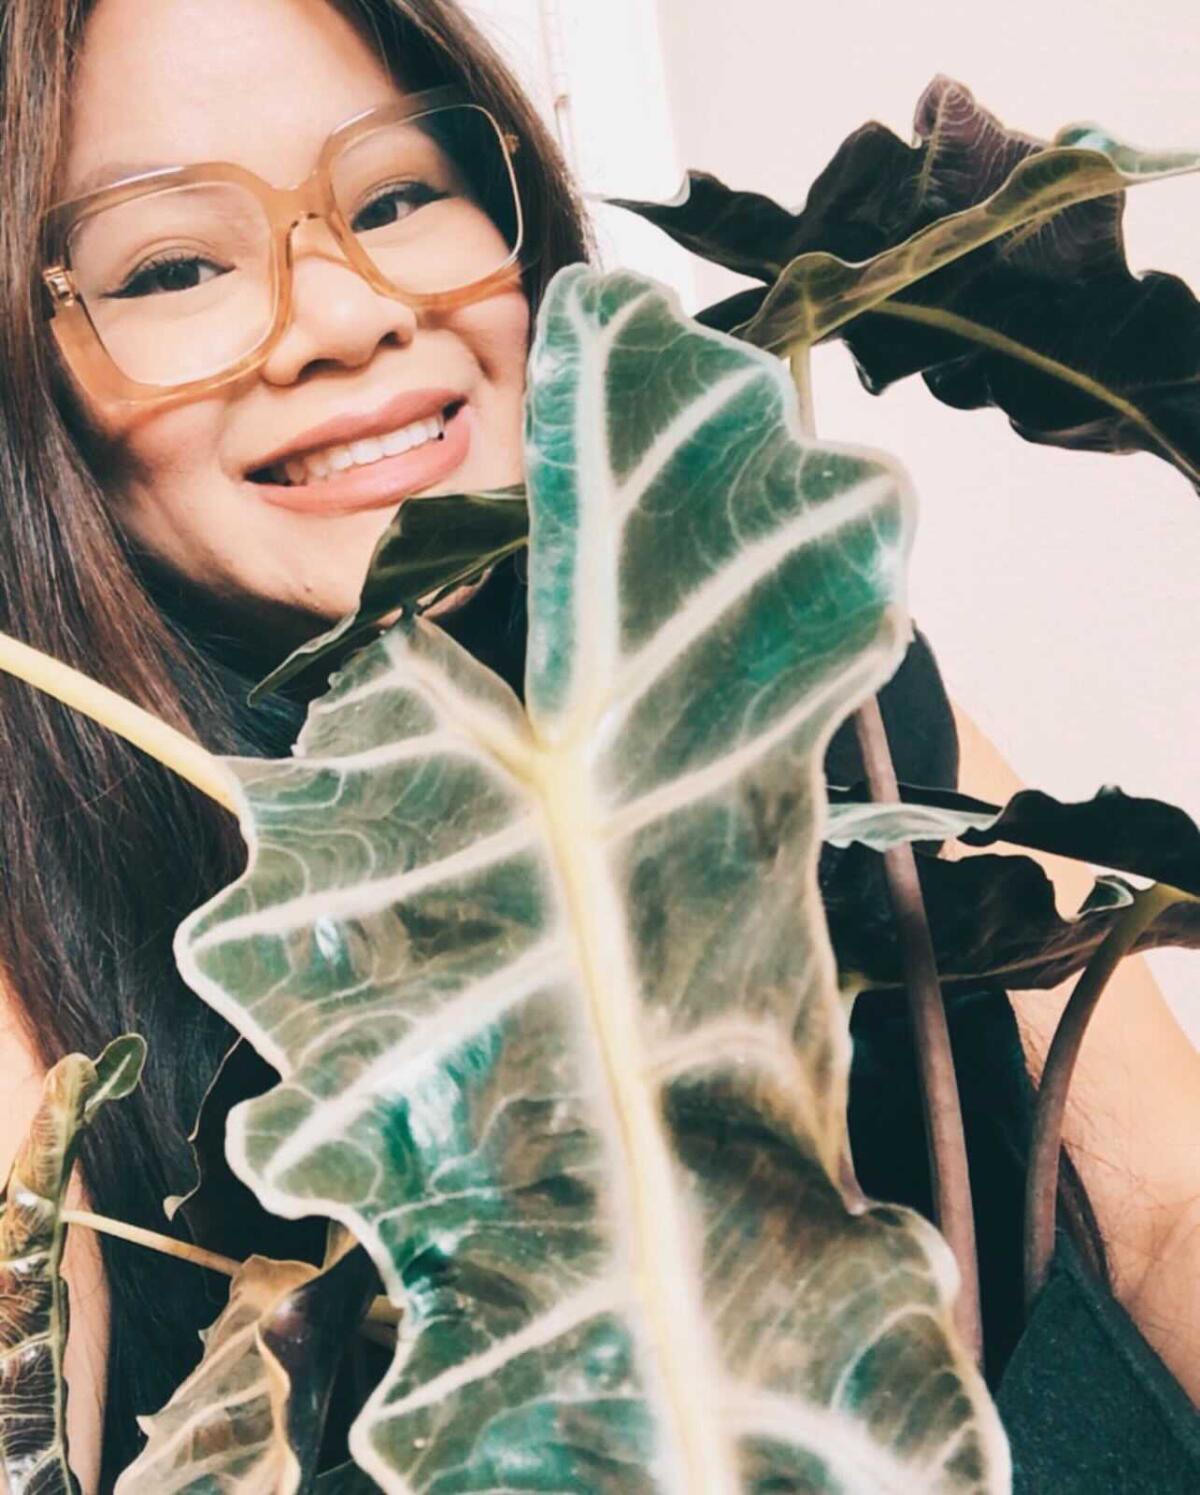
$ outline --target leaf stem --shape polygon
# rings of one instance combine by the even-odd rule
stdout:
[[[229,776],[216,757],[197,742],[124,697],[81,672],[0,631],[0,670],[15,676],[115,732],[235,814],[237,810]]]
[[[953,1306],[954,1321],[965,1346],[975,1363],[981,1363],[983,1347],[978,1264],[970,1180],[959,1093],[932,940],[912,848],[905,842],[883,853],[885,872],[897,925],[914,1034],[936,1221],[959,1267],[960,1285]],[[897,804],[901,797],[878,699],[874,696],[855,713],[856,730],[872,800]],[[790,371],[797,394],[803,433],[812,440],[815,434],[811,371],[811,345],[801,340],[787,349]]]
[[[1066,1100],[1084,1035],[1100,998],[1120,961],[1130,952],[1141,934],[1167,908],[1179,901],[1198,901],[1191,895],[1162,883],[1137,892],[1131,905],[1121,913],[1083,971],[1062,1014],[1049,1048],[1037,1094],[1026,1180],[1024,1236],[1024,1277],[1025,1307],[1028,1314],[1047,1279],[1055,1241],[1059,1171]]]
[[[788,349],[788,359],[793,383],[797,393],[802,434],[810,440],[815,438],[815,415],[811,371],[811,344],[798,341]]]
[[[78,1226],[189,1262],[194,1265],[232,1278],[245,1263],[184,1241],[122,1221],[83,1210],[65,1209],[59,1213],[63,1224]],[[380,1330],[394,1330],[401,1320],[402,1312],[383,1295],[374,1299],[363,1325],[363,1333],[379,1342],[393,1342],[379,1339]]]
[[[241,1262],[187,1242],[121,1221],[81,1210],[63,1209],[60,1217],[65,1224],[81,1226],[164,1254],[188,1261],[197,1266],[231,1277],[241,1268]]]
[[[982,1356],[982,1327],[974,1216],[962,1113],[946,1016],[937,970],[934,949],[912,846],[905,842],[883,852],[884,867],[898,932],[918,1064],[936,1222],[956,1259],[961,1284],[954,1305],[954,1319],[965,1346],[978,1364]],[[882,803],[897,803],[901,797],[878,700],[874,696],[858,710],[854,721],[872,800]]]

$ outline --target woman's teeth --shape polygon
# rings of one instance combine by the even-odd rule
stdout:
[[[445,425],[444,411],[378,437],[368,437],[347,444],[325,447],[274,466],[270,471],[270,478],[277,483],[295,485],[317,482],[356,466],[370,465],[384,458],[401,454],[429,441],[443,438]]]

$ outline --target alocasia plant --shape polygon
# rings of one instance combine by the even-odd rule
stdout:
[[[1038,790],[1021,790],[1002,808],[950,791],[907,785],[902,806],[871,804],[862,785],[847,789],[831,786],[826,840],[839,847],[858,840],[879,850],[900,840],[939,841],[954,837],[975,848],[1004,843],[1040,850],[1148,878],[1200,895],[1200,827],[1187,812],[1159,800],[1132,796],[1108,785],[1087,801],[1066,803]]]
[[[816,886],[820,750],[837,721],[893,668],[902,638],[898,609],[909,518],[902,479],[877,457],[802,440],[785,371],[775,359],[694,326],[652,282],[573,268],[553,281],[531,357],[526,443],[530,520],[530,612],[526,707],[433,625],[410,618],[356,658],[312,711],[291,763],[234,760],[253,857],[247,874],[179,931],[182,973],[277,1065],[284,1083],[230,1116],[228,1152],[235,1169],[278,1214],[329,1213],[363,1239],[403,1316],[396,1363],[369,1403],[351,1441],[358,1462],[386,1489],[427,1491],[531,1482],[559,1489],[733,1490],[809,1478],[950,1490],[1003,1489],[1007,1465],[1002,1434],[949,1327],[945,1252],[916,1217],[842,1198],[847,1043]]]
[[[950,1312],[956,1278],[946,1246],[918,1216],[861,1198],[848,1160],[846,999],[859,987],[899,984],[906,970],[877,850],[915,841],[1006,839],[1173,882],[1129,942],[1199,944],[1196,826],[1178,811],[1110,796],[1076,808],[1021,796],[1005,809],[904,788],[904,804],[865,806],[853,785],[824,789],[821,759],[835,726],[887,679],[906,645],[903,593],[912,501],[888,460],[811,438],[781,361],[823,335],[845,337],[872,388],[919,369],[954,404],[995,399],[1034,440],[1159,451],[1195,480],[1199,442],[1188,293],[1129,278],[1119,252],[1120,187],[1197,167],[1195,155],[1138,153],[1091,129],[1046,145],[1006,131],[957,86],[939,79],[921,101],[915,147],[870,124],[850,138],[798,214],[698,174],[677,204],[631,204],[694,249],[767,283],[691,320],[664,288],[627,272],[559,271],[541,304],[528,370],[525,488],[427,498],[404,506],[377,548],[359,611],[285,663],[264,686],[335,659],[341,667],[287,761],[186,759],[186,773],[239,811],[251,852],[246,874],[181,926],[176,950],[183,975],[280,1074],[277,1087],[230,1112],[225,1151],[236,1174],[277,1214],[327,1216],[346,1247],[361,1241],[395,1306],[396,1352],[351,1431],[352,1462],[319,1472],[324,1409],[341,1351],[373,1288],[347,1254],[326,1269],[254,1259],[242,1268],[198,1369],[148,1425],[148,1447],[122,1479],[122,1495],[166,1489],[464,1492],[1003,1491],[1009,1479],[1006,1439]],[[1046,876],[1025,856],[937,860],[925,846],[917,858],[937,963],[948,980],[1054,981],[1095,961],[1143,894],[1106,876],[1075,919],[1060,917]],[[529,628],[524,700],[423,616],[419,603],[528,545]],[[66,1488],[59,1319],[36,1436]],[[1136,332],[1101,356],[1085,313],[1115,288]],[[1142,336],[1167,300],[1180,312],[1177,344]],[[0,1401],[0,1449],[21,1429]],[[1040,371],[1028,387],[1009,379],[1009,363]]]

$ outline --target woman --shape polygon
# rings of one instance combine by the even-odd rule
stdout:
[[[443,492],[502,485],[521,478],[521,399],[530,325],[544,286],[559,266],[587,256],[588,236],[556,152],[528,103],[473,27],[448,0],[94,0],[6,0],[2,37],[5,171],[1,459],[6,567],[0,583],[0,626],[123,692],[218,750],[285,754],[303,713],[299,701],[278,697],[252,714],[242,706],[248,682],[355,602],[368,558],[402,491]],[[162,165],[228,161],[276,189],[307,180],[332,133],[363,112],[445,84],[459,86],[521,140],[514,162],[525,221],[525,273],[480,299],[441,310],[381,295],[317,218],[295,227],[292,316],[265,355],[238,377],[172,401],[121,406],[108,377],[71,381],[57,363],[39,299],[37,224],[46,206]],[[34,1103],[40,1070],[71,1049],[95,1054],[113,1034],[137,1026],[150,1040],[150,1066],[139,1096],[108,1109],[85,1145],[83,1183],[96,1210],[162,1229],[160,1201],[190,1175],[184,1136],[231,1034],[175,978],[169,938],[182,916],[241,870],[241,841],[227,817],[99,729],[8,680],[0,681],[0,863],[7,870],[0,908],[0,965],[7,979],[3,1073],[27,1075],[0,1110],[0,1169],[5,1168]],[[75,1311],[68,1360],[73,1451],[86,1489],[106,1488],[135,1450],[134,1414],[158,1407],[196,1355],[195,1331],[217,1312],[198,1272],[108,1241],[74,1231],[68,1255]],[[120,343],[147,298],[215,284],[221,266],[160,260],[105,285],[99,260],[95,293],[126,376],[148,382],[206,376],[232,352],[189,366],[194,338],[167,354],[162,338]],[[1085,1163],[1102,1227],[1123,1262],[1152,1250],[1183,1218],[1175,1208],[1126,1240],[1122,1224],[1134,1186],[1168,1193],[1154,1158],[1155,1112]],[[410,488],[379,491],[332,453],[351,434],[328,423],[364,416],[375,437],[418,416],[470,424],[469,452],[448,470],[446,452],[402,457]],[[522,644],[519,586],[510,568],[445,600],[443,623],[516,684]],[[1162,1002],[1140,991],[1136,1042],[1168,1056],[1177,1069],[1160,1124],[1182,1138],[1199,1087]],[[295,1253],[312,1247],[294,1227],[254,1224],[256,1245]],[[1086,1102],[1100,1113],[1114,1081],[1102,1062]],[[391,404],[414,391],[438,391],[437,412]],[[968,766],[966,788],[981,794],[1004,789]],[[1034,1060],[1046,1041],[1044,1020],[1030,1029]]]
[[[3,504],[5,570],[0,625],[110,684],[219,749],[285,753],[303,713],[286,699],[251,714],[243,707],[248,686],[291,646],[354,603],[370,552],[396,504],[311,516],[267,503],[245,475],[278,447],[334,417],[371,412],[399,393],[437,387],[466,396],[474,426],[470,457],[433,489],[500,485],[520,477],[522,383],[531,310],[555,269],[587,254],[583,225],[553,148],[534,112],[465,18],[443,3],[424,3],[407,22],[387,5],[332,7],[316,1],[66,4],[10,0],[4,18],[5,247]],[[249,378],[173,408],[124,410],[56,381],[43,305],[30,292],[38,214],[50,203],[87,191],[89,175],[128,176],[142,163],[232,160],[281,186],[307,178],[321,143],[345,120],[400,97],[404,93],[457,83],[522,138],[513,162],[525,211],[525,282],[446,313],[422,314],[373,290],[341,257],[323,224],[303,222],[294,236],[296,317],[266,363]],[[188,1180],[187,1128],[231,1033],[174,979],[169,937],[182,915],[238,873],[245,856],[230,820],[111,737],[3,680],[3,904],[0,960],[8,982],[2,1073],[29,1077],[5,1092],[0,1169],[5,1169],[34,1103],[37,1071],[66,1051],[96,1052],[110,1034],[138,1026],[155,1056],[138,1100],[110,1110],[85,1146],[83,1173],[95,1208],[161,1228],[161,1200]],[[113,1312],[104,1483],[134,1452],[135,1413],[158,1405],[197,1350],[196,1330],[214,1315],[202,1276],[105,1242],[104,1253]],[[106,1311],[94,1268],[95,1243],[75,1231],[76,1309],[72,1348],[74,1445],[86,1483],[95,1486]],[[181,272],[168,266],[137,291],[169,291]],[[106,301],[127,323],[143,295]]]

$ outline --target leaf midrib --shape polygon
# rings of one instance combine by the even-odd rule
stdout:
[[[928,307],[916,303],[888,300],[873,306],[867,314],[887,316],[920,324],[955,335],[1027,364],[1040,372],[1070,385],[1115,410],[1140,429],[1195,483],[1200,483],[1200,470],[1138,406],[1097,380],[982,323],[938,307]]]
[[[547,840],[560,878],[581,985],[632,1186],[632,1289],[650,1329],[655,1364],[664,1384],[676,1441],[683,1459],[683,1490],[711,1495],[733,1495],[737,1488],[728,1442],[718,1432],[718,1387],[710,1372],[711,1406],[688,1388],[698,1369],[715,1365],[716,1355],[701,1330],[703,1318],[694,1296],[699,1277],[669,1146],[657,1113],[658,1087],[652,1077],[654,1065],[643,1041],[636,981],[623,932],[627,920],[613,883],[611,867],[595,837],[603,816],[593,802],[590,774],[582,752],[558,749],[536,751],[530,776],[547,818]]]

